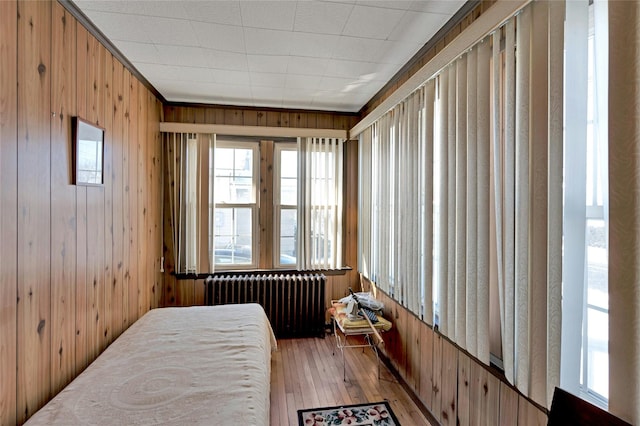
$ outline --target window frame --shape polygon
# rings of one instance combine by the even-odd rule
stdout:
[[[212,200],[214,216],[219,209],[230,209],[249,208],[251,211],[251,263],[235,263],[215,264],[215,270],[248,270],[257,268],[260,262],[259,217],[260,195],[259,191],[260,175],[260,143],[251,141],[233,141],[222,138],[216,140],[215,150],[222,149],[248,149],[252,151],[252,203],[235,203],[217,202],[215,198]],[[215,160],[217,156],[214,151],[214,158],[211,178],[215,181],[217,176],[216,171]],[[216,248],[214,243],[214,249],[213,258],[215,263],[215,253]],[[217,185],[214,185],[214,196],[217,189]],[[215,227],[213,233],[215,236]]]

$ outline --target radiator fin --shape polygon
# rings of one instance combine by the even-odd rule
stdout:
[[[254,274],[232,275],[216,275],[208,278],[205,282],[205,304],[210,305],[245,303],[258,303],[264,308],[277,338],[320,336],[324,336],[324,306],[326,277],[322,274]]]

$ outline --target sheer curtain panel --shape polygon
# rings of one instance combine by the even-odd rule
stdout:
[[[211,238],[213,214],[210,207],[213,199],[213,188],[209,181],[209,169],[213,157],[214,135],[182,133],[162,133],[166,151],[167,194],[166,196],[169,207],[169,220],[171,227],[171,246],[169,252],[168,265],[173,260],[173,269],[175,273],[202,273],[213,272],[214,261],[211,257],[209,247],[213,247]]]

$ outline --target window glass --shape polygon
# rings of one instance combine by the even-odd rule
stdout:
[[[212,173],[215,204],[213,224],[214,230],[214,256],[216,268],[251,267],[256,267],[258,263],[257,254],[257,240],[252,236],[258,234],[257,225],[257,198],[256,193],[258,174],[257,168],[258,150],[258,143],[238,143],[223,141],[218,141],[216,145],[214,159],[215,164]]]

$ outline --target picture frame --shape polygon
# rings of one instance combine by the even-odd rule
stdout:
[[[105,129],[87,121],[79,117],[73,117],[72,121],[73,137],[73,148],[74,162],[73,169],[75,185],[98,186],[103,185],[104,181],[103,173],[104,165],[104,139]]]

